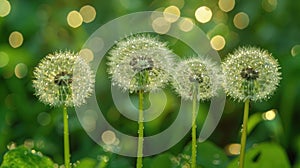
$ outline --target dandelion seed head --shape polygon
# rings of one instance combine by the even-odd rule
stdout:
[[[170,72],[173,66],[174,62],[174,56],[172,52],[167,48],[166,43],[161,42],[157,39],[152,37],[149,35],[139,35],[135,36],[131,36],[127,38],[116,43],[116,46],[110,51],[108,59],[109,60],[108,65],[109,67],[108,72],[111,76],[113,85],[116,85],[121,88],[125,91],[135,92],[139,90],[142,90],[146,92],[153,91],[163,87],[170,79]]]
[[[94,76],[90,67],[78,54],[72,53],[67,51],[65,52],[57,52],[53,54],[50,54],[43,58],[35,69],[34,74],[33,86],[35,89],[35,93],[39,98],[40,101],[51,106],[79,106],[85,103],[87,97],[89,97],[92,91],[94,83]]]
[[[219,89],[221,85],[222,79],[221,71],[217,64],[212,62],[208,59],[200,57],[192,58],[179,62],[175,71],[173,78],[173,85],[176,91],[181,97],[185,99],[192,100],[195,93],[198,100],[207,100],[217,95]]]
[[[272,56],[268,51],[264,50],[254,47],[240,47],[226,58],[222,65],[223,73],[225,77],[224,88],[225,92],[230,96],[236,100],[240,101],[244,101],[249,98],[252,101],[260,101],[264,99],[268,99],[273,93],[276,89],[279,84],[281,78],[281,74],[279,71],[280,68],[278,62]]]

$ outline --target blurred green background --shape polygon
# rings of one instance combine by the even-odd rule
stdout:
[[[181,16],[189,18],[182,28],[188,31],[190,22],[194,23],[202,29],[211,41],[212,45],[219,53],[222,59],[240,45],[252,45],[264,48],[271,52],[281,65],[282,79],[279,87],[274,95],[267,101],[252,103],[250,116],[251,131],[249,135],[248,147],[261,142],[274,142],[279,144],[285,149],[290,163],[296,167],[300,165],[300,112],[296,105],[300,102],[300,12],[300,1],[284,0],[254,0],[250,1],[232,0],[201,0],[197,1],[187,0],[121,0],[99,1],[94,0],[80,1],[54,1],[46,0],[42,1],[0,0],[0,159],[0,164],[8,145],[14,142],[18,145],[26,144],[35,148],[51,158],[55,163],[62,164],[63,160],[62,110],[58,108],[52,108],[39,102],[35,96],[32,85],[33,69],[44,56],[59,50],[72,50],[78,53],[89,36],[102,25],[115,18],[137,11],[169,11]],[[231,150],[234,145],[239,142],[240,127],[242,119],[243,104],[234,102],[228,97],[222,118],[217,128],[209,140],[225,151],[229,158],[234,158],[236,150]],[[74,162],[86,157],[102,159],[108,156],[112,158],[116,157],[133,166],[136,159],[120,156],[111,156],[89,138],[78,121],[74,110],[70,108],[70,133],[72,160]],[[110,82],[105,70],[99,70],[96,82],[96,89],[98,100],[102,104],[101,108],[112,125],[126,133],[136,135],[137,124],[121,116],[114,106],[110,92]],[[146,136],[157,133],[170,125],[176,116],[180,100],[173,92],[171,88],[167,86],[168,104],[162,116],[152,122],[146,124]],[[169,46],[176,54],[183,56],[191,54],[191,50],[179,41],[161,35],[162,39],[169,41]],[[190,140],[188,134],[182,141],[167,152],[177,156]],[[210,103],[206,102],[201,107],[198,119],[199,129],[203,123]],[[131,98],[135,102],[135,96]]]

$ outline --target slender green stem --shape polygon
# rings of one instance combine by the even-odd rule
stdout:
[[[191,168],[196,168],[196,156],[197,152],[196,147],[197,149],[196,138],[196,126],[197,128],[196,119],[196,112],[197,98],[195,93],[193,96],[192,114],[192,154],[191,158],[192,162],[191,164]]]
[[[143,114],[143,90],[139,90],[139,118],[138,125],[139,123],[138,136],[138,145],[137,156],[137,160],[136,167],[138,168],[142,168],[143,164],[142,166],[143,150],[143,140],[144,132],[143,119],[144,121]]]
[[[63,108],[63,114],[64,130],[64,156],[65,164],[65,168],[70,168],[70,156],[69,141],[69,137],[68,120],[68,115],[67,108],[65,105]]]
[[[242,129],[241,144],[240,155],[239,164],[239,168],[244,168],[245,152],[246,143],[247,135],[247,125],[248,121],[249,109],[250,100],[248,98],[245,102],[244,109],[244,113]]]

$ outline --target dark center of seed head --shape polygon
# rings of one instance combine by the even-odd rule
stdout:
[[[134,71],[139,71],[137,72],[148,70],[152,70],[154,66],[154,63],[152,59],[150,58],[140,57],[136,57],[132,59],[129,64],[130,64],[130,65]]]
[[[194,76],[189,77],[190,82],[194,82],[201,83],[203,82],[203,78],[201,74],[197,73],[199,74],[192,75]]]
[[[62,72],[58,74],[54,77],[54,83],[59,86],[66,86],[70,84],[71,82],[72,84],[72,74],[69,74],[65,72]]]
[[[254,69],[250,67],[246,67],[248,68],[244,68],[241,72],[240,74],[242,78],[243,78],[249,81],[250,80],[256,80],[259,76],[259,72]]]

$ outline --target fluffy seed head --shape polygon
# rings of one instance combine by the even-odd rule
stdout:
[[[194,95],[196,96],[197,100],[207,100],[217,95],[217,93],[220,88],[222,82],[222,78],[221,71],[217,64],[207,59],[200,57],[195,57],[179,62],[178,64],[173,77],[173,85],[176,91],[182,98],[192,100]]]
[[[52,54],[50,54],[43,58],[35,69],[34,74],[33,86],[35,89],[35,93],[39,98],[40,101],[51,106],[79,106],[86,102],[85,98],[89,97],[92,91],[94,83],[94,76],[90,67],[78,54],[70,53],[72,52],[59,52]]]
[[[146,92],[153,91],[164,86],[164,84],[170,80],[170,72],[173,67],[174,57],[173,53],[167,48],[166,43],[163,43],[154,38],[149,35],[139,35],[135,36],[131,36],[127,38],[116,43],[116,45],[109,53],[108,72],[111,76],[113,85],[117,85],[125,91],[135,92],[139,90],[142,90]]]
[[[275,91],[278,85],[281,78],[281,74],[279,71],[280,68],[277,60],[272,57],[272,55],[265,50],[253,47],[240,47],[226,58],[222,65],[223,72],[225,77],[224,88],[225,92],[230,96],[235,99],[239,101],[244,101],[249,98],[252,101],[258,101],[269,98],[271,94]]]

